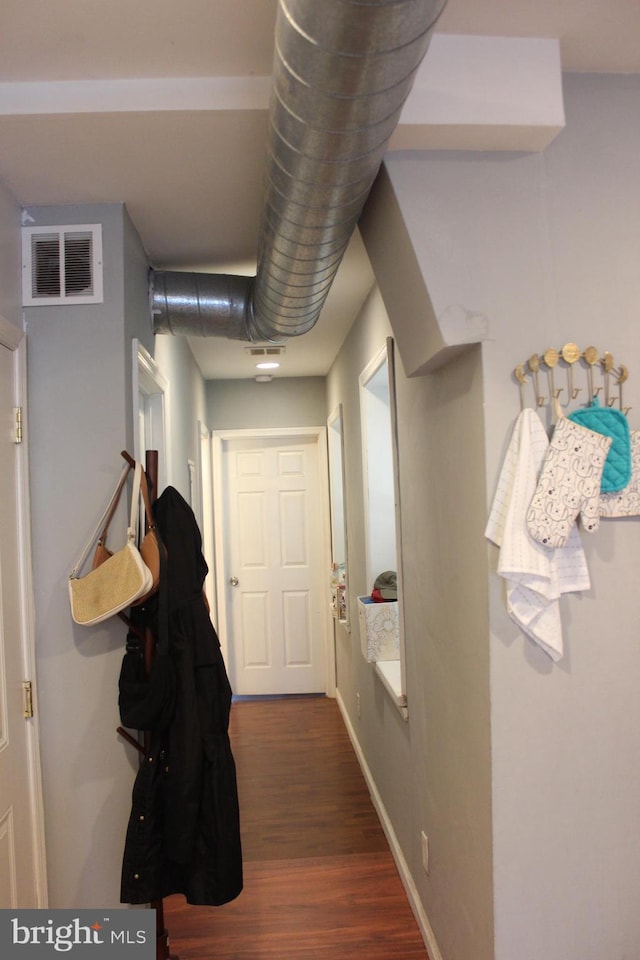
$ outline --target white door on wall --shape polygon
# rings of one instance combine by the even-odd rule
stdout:
[[[28,549],[21,517],[23,490],[19,469],[22,449],[16,441],[16,354],[3,344],[20,332],[10,333],[8,324],[0,318],[0,413],[2,428],[0,435],[0,909],[42,907],[46,896],[44,874],[38,746],[36,720],[28,718],[25,684],[33,677],[33,663],[28,614],[25,553]]]
[[[293,694],[323,692],[327,689],[327,639],[328,607],[326,565],[326,495],[321,482],[321,459],[318,448],[319,434],[222,439],[220,450],[221,485],[217,532],[223,555],[218,581],[219,595],[224,598],[220,611],[232,687],[236,695]]]

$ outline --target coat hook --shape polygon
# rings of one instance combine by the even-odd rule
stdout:
[[[609,376],[614,364],[614,360],[612,354],[606,351],[601,361],[604,371],[604,398],[605,404],[608,408],[613,405],[610,403]]]
[[[540,367],[538,354],[536,353],[529,358],[527,362],[529,368],[533,375],[534,384],[536,399],[536,403],[539,408],[546,403],[546,397],[541,396],[539,388],[539,378],[538,376]]]
[[[587,371],[589,390],[589,402],[592,403],[595,396],[594,390],[593,373],[593,366],[598,363],[599,359],[598,349],[593,346],[588,346],[585,350],[583,355],[585,360],[588,365]]]
[[[551,396],[555,399],[558,399],[561,393],[563,388],[560,388],[556,390],[554,382],[554,374],[553,372],[560,358],[559,352],[552,348],[548,348],[543,355],[543,361],[548,368],[548,372]]]
[[[623,408],[623,385],[628,378],[628,370],[625,365],[621,364],[619,368],[617,377],[616,381],[618,385],[619,389],[619,404],[621,411]]]
[[[569,390],[571,399],[575,399],[582,388],[574,388],[573,379],[573,364],[580,359],[581,354],[579,348],[575,343],[569,342],[564,345],[561,352],[562,359],[568,364]]]
[[[527,378],[525,373],[524,364],[519,363],[514,370],[514,375],[519,382],[519,386],[521,410],[524,410],[525,406],[524,395],[524,386],[527,382]]]

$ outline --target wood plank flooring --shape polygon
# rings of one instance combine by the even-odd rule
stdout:
[[[221,907],[196,907],[187,905],[181,895],[165,899],[164,912],[172,954],[183,960],[353,960],[428,960],[428,956],[335,700],[301,697],[242,701],[233,703],[230,732],[238,774],[245,884],[240,898]]]

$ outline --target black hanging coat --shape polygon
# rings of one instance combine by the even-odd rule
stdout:
[[[228,735],[231,690],[217,637],[202,593],[207,566],[202,553],[201,536],[191,507],[173,487],[168,487],[153,505],[156,525],[169,557],[159,595],[141,609],[131,611],[137,625],[150,625],[158,637],[168,617],[168,658],[156,657],[158,673],[150,679],[162,687],[161,695],[136,701],[136,691],[145,686],[128,683],[135,660],[125,658],[120,685],[120,706],[123,725],[137,724],[150,698],[157,708],[144,728],[150,730],[151,747],[136,776],[123,860],[121,902],[134,904],[147,903],[175,893],[183,893],[189,904],[218,905],[234,899],[242,890],[242,865],[235,766]]]

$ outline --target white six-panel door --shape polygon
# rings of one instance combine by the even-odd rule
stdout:
[[[223,497],[222,515],[217,522],[223,526],[224,566],[218,585],[224,591],[229,672],[234,692],[239,695],[287,694],[325,692],[327,685],[327,614],[326,563],[323,526],[324,516],[317,436],[231,438],[223,441],[221,450]]]

